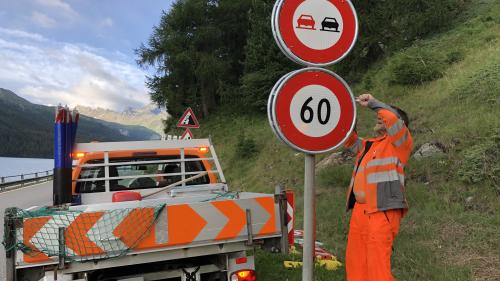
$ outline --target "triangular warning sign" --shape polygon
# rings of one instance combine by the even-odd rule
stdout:
[[[188,128],[199,128],[199,124],[191,108],[190,107],[186,109],[186,110],[182,116],[177,124],[177,127]]]
[[[185,131],[182,135],[180,139],[184,140],[188,140],[193,139],[193,135],[191,131],[190,131],[187,127]]]

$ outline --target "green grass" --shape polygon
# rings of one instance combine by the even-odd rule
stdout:
[[[471,8],[464,13],[452,29],[427,39],[419,41],[412,46],[378,63],[368,70],[362,82],[352,86],[356,94],[368,90],[379,99],[399,106],[408,112],[412,121],[411,128],[417,149],[421,144],[433,141],[442,143],[446,148],[446,153],[440,156],[410,161],[407,171],[408,176],[407,195],[410,205],[410,211],[403,221],[399,235],[396,240],[393,258],[393,269],[397,280],[450,280],[476,280],[487,281],[500,280],[500,197],[498,137],[500,133],[500,3],[493,1],[472,1]],[[297,228],[302,228],[303,155],[282,144],[271,131],[266,116],[239,115],[229,111],[218,114],[203,122],[201,132],[195,132],[196,137],[211,135],[231,189],[272,193],[276,185],[280,184],[297,192]],[[345,212],[345,190],[349,180],[352,162],[337,166],[330,166],[317,172],[317,236],[340,260],[344,261],[349,216]],[[394,83],[394,65],[409,54],[425,54],[439,61],[439,75],[427,81],[409,85]],[[257,251],[257,268],[260,280],[301,280],[301,270],[285,270],[282,261],[301,257],[274,255]],[[375,114],[359,107],[358,126],[361,135],[370,136]],[[345,280],[344,268],[333,272],[316,269],[316,280]],[[244,153],[241,139],[243,135],[256,145],[248,155]]]

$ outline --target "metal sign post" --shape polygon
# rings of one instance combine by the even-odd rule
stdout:
[[[277,0],[273,8],[271,23],[274,38],[278,46],[286,56],[295,62],[309,67],[291,72],[283,76],[272,89],[268,102],[268,117],[272,130],[280,140],[294,149],[305,153],[304,196],[304,233],[302,281],[314,281],[315,228],[315,154],[327,152],[339,147],[349,136],[354,128],[356,113],[355,101],[351,90],[345,81],[333,72],[319,67],[329,66],[342,60],[353,48],[358,36],[358,23],[355,9],[350,0]]]
[[[315,198],[316,194],[315,189],[315,155],[311,154],[305,154],[305,163],[304,186],[304,234],[303,257],[303,264],[302,281],[313,281],[315,238],[315,228],[316,222],[315,209]]]

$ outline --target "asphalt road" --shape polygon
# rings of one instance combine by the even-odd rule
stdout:
[[[35,185],[15,190],[0,193],[0,233],[1,239],[3,242],[4,209],[10,207],[28,208],[34,206],[44,206],[52,204],[52,181],[45,182]],[[0,244],[0,280],[5,280],[5,256],[4,247]]]

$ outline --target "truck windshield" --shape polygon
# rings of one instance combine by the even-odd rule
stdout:
[[[109,165],[109,177],[114,179],[109,179],[110,187],[110,191],[114,191],[138,189],[143,189],[163,187],[182,180],[181,167],[181,162],[177,161],[165,163],[145,163],[134,164],[129,162],[156,161],[179,159],[179,156],[153,156],[155,157],[133,158],[110,158],[110,163],[114,164],[123,163],[127,163],[122,165]],[[76,182],[76,193],[84,193],[105,192],[105,170],[103,165],[98,167],[82,167],[78,180],[86,180]],[[206,171],[202,160],[195,160],[199,156],[186,155],[185,168],[185,173]],[[195,185],[210,184],[208,174],[187,183],[187,185]],[[103,159],[87,161],[85,164],[103,164]],[[192,176],[195,174],[186,174],[185,179]],[[154,174],[170,174],[172,175],[157,176]]]

